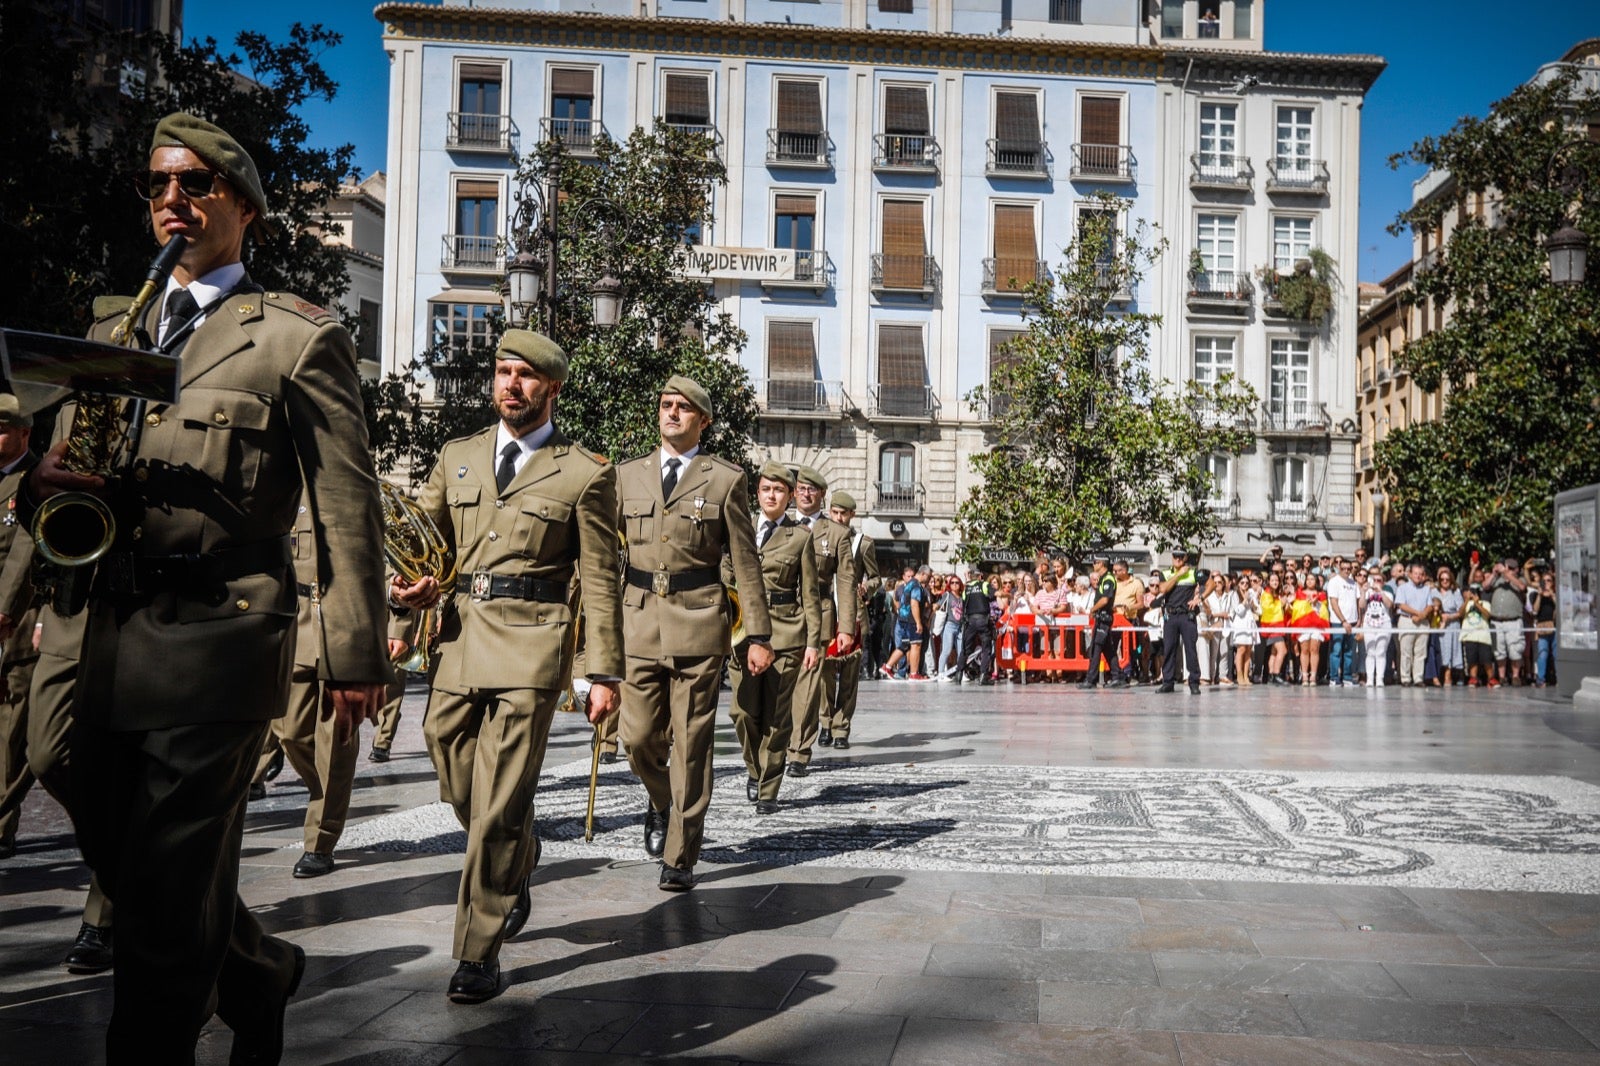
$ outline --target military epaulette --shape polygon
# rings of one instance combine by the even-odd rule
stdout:
[[[124,295],[108,295],[94,298],[92,309],[93,318],[97,321],[124,315],[133,303],[133,297]]]
[[[713,463],[729,471],[742,475],[745,473],[744,469],[737,464],[718,456],[702,453],[701,457],[707,459]]]
[[[446,448],[452,445],[476,440],[486,436],[493,436],[497,430],[497,426],[492,424],[484,429],[455,438],[447,440],[440,449]]]
[[[574,442],[571,447],[579,454],[592,460],[598,465],[604,466],[609,464],[610,460],[605,456],[592,451],[581,445]]]
[[[304,300],[292,294],[268,291],[262,294],[264,298],[264,306],[272,307],[291,312],[311,322],[320,324],[326,320],[335,320],[331,312],[326,309]]]

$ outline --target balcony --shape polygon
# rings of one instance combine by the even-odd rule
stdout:
[[[1272,520],[1281,523],[1304,523],[1312,520],[1313,516],[1311,505],[1304,501],[1287,501],[1273,499],[1272,504]]]
[[[1323,405],[1312,400],[1268,402],[1263,408],[1264,419],[1260,427],[1261,432],[1292,433],[1325,433],[1330,425],[1330,419]]]
[[[1126,303],[1132,300],[1133,295],[1126,272],[1119,272],[1113,264],[1101,262],[1095,265],[1096,279],[1108,302],[1117,303]]]
[[[794,417],[809,418],[838,417],[856,410],[856,406],[844,392],[841,381],[825,381],[809,377],[757,379],[754,384],[763,415],[770,418]]]
[[[1253,425],[1253,420],[1248,412],[1230,411],[1209,400],[1197,400],[1191,402],[1190,406],[1199,421],[1205,428],[1250,429]]]
[[[1376,382],[1380,385],[1390,380],[1391,376],[1391,372],[1388,364],[1378,365],[1375,376]]]
[[[542,140],[561,143],[570,154],[577,156],[594,156],[596,140],[608,135],[603,123],[597,119],[553,118],[541,118]]]
[[[1363,369],[1360,378],[1360,387],[1363,392],[1374,387],[1375,381],[1373,374],[1371,370]]]
[[[1006,258],[985,258],[982,262],[982,294],[986,297],[1024,297],[1029,286],[1047,276],[1048,264],[1042,260]]]
[[[1373,448],[1371,444],[1362,444],[1360,448],[1360,469],[1365,470],[1371,469],[1373,465]]]
[[[1237,155],[1206,152],[1191,154],[1191,172],[1189,183],[1190,189],[1205,189],[1221,191],[1246,191],[1251,188],[1255,174],[1248,157]]]
[[[932,417],[936,404],[932,388],[925,385],[902,385],[876,384],[869,387],[869,398],[868,413],[874,417],[895,419],[905,418],[925,421]]]
[[[707,153],[708,158],[718,157],[722,141],[718,128],[712,124],[685,123],[667,122],[668,128],[686,136],[707,138],[709,142]]]
[[[803,132],[770,128],[767,132],[768,145],[766,159],[767,165],[809,169],[831,169],[830,148],[826,132]]]
[[[1251,309],[1254,289],[1248,273],[1207,271],[1189,276],[1189,290],[1187,296],[1187,306],[1192,312],[1244,315]]]
[[[1231,522],[1239,520],[1240,508],[1240,502],[1237,496],[1230,500],[1223,500],[1215,499],[1206,501],[1206,506],[1217,520],[1223,522]]]
[[[930,135],[875,134],[873,169],[880,172],[932,175],[938,173],[938,159],[940,151],[936,138]]]
[[[938,290],[939,270],[934,256],[872,253],[869,286],[872,292],[883,294],[915,294],[928,297]]]
[[[1051,176],[1051,159],[1043,140],[1022,142],[988,139],[987,144],[986,176],[993,177],[1048,180]]]
[[[824,250],[796,249],[791,251],[795,260],[794,279],[765,279],[760,282],[766,290],[801,289],[820,292],[832,287],[833,267],[827,254]]]
[[[441,270],[462,273],[504,274],[505,262],[502,239],[497,236],[446,234],[442,237],[443,247],[441,262]]]
[[[1268,192],[1289,195],[1323,196],[1328,193],[1330,174],[1326,161],[1319,160],[1287,159],[1269,159],[1267,163],[1268,174],[1266,188]]]
[[[921,515],[923,508],[924,489],[920,482],[879,481],[874,483],[875,497],[872,513],[876,515]]]
[[[516,158],[518,130],[508,115],[449,112],[446,139],[446,148],[464,152],[484,152]]]
[[[1072,147],[1073,159],[1070,176],[1074,180],[1127,183],[1133,182],[1135,161],[1129,145],[1103,145],[1075,143]]]

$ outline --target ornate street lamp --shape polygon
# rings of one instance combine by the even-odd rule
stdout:
[[[1551,281],[1558,285],[1567,286],[1581,286],[1586,280],[1586,262],[1589,237],[1569,221],[1545,240],[1544,245],[1549,260]]]
[[[519,251],[511,258],[505,282],[508,324],[525,328],[533,319],[542,297],[544,308],[543,322],[539,324],[546,334],[554,337],[562,236],[557,220],[561,160],[553,160],[545,184],[519,196],[511,227],[510,244]],[[599,236],[607,258],[615,258],[619,243],[625,240],[632,227],[624,227],[619,239],[615,221],[621,210],[609,200],[597,198],[584,201],[561,218],[569,234],[594,212],[600,214]],[[602,276],[588,288],[592,303],[592,321],[600,329],[614,328],[620,320],[624,285],[608,265]]]

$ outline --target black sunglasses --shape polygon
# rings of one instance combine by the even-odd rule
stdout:
[[[214,191],[216,180],[219,176],[216,172],[202,168],[191,168],[177,171],[148,171],[134,176],[135,189],[140,196],[149,201],[159,200],[165,193],[172,179],[176,179],[181,191],[190,198],[202,198],[208,196]]]

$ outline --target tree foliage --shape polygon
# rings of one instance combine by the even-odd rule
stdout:
[[[1431,199],[1400,213],[1390,231],[1435,231],[1449,209],[1482,197],[1490,218],[1467,217],[1451,234],[1434,264],[1418,264],[1411,298],[1425,314],[1446,306],[1451,316],[1443,327],[1413,340],[1394,356],[1424,391],[1447,386],[1446,409],[1439,420],[1396,429],[1375,447],[1375,461],[1392,505],[1410,536],[1403,553],[1455,559],[1474,549],[1527,556],[1549,553],[1555,492],[1600,480],[1600,433],[1595,432],[1600,398],[1600,303],[1592,259],[1588,284],[1565,289],[1549,282],[1543,239],[1570,219],[1589,234],[1600,234],[1600,146],[1585,142],[1572,127],[1600,120],[1600,94],[1586,93],[1570,71],[1542,85],[1524,85],[1493,105],[1487,118],[1464,118],[1446,135],[1424,138],[1390,161],[1418,163],[1451,174],[1457,197]]]
[[[709,391],[716,417],[701,443],[705,450],[746,466],[757,411],[754,392],[737,358],[747,335],[713,303],[707,283],[684,276],[690,250],[685,235],[711,225],[711,190],[727,178],[709,137],[686,133],[658,123],[653,130],[636,128],[624,142],[597,136],[592,160],[576,161],[555,141],[543,142],[522,160],[517,175],[519,209],[508,252],[525,251],[546,262],[551,252],[542,206],[552,176],[558,184],[554,339],[569,353],[569,378],[557,403],[557,423],[567,435],[617,461],[658,447],[657,400],[660,386],[675,373],[688,375]],[[493,349],[435,350],[423,353],[408,372],[371,389],[381,470],[410,467],[414,479],[424,477],[440,441],[492,422],[487,386]],[[589,288],[608,272],[622,283],[623,309],[620,323],[606,330],[594,326]],[[434,406],[421,403],[423,379],[442,374],[485,384],[462,392],[477,399]],[[542,295],[531,328],[544,329],[548,307]]]
[[[151,135],[161,116],[176,110],[189,111],[220,124],[249,151],[258,168],[278,234],[252,250],[247,240],[246,263],[254,280],[268,288],[294,292],[320,304],[333,304],[349,285],[341,253],[303,230],[309,225],[328,226],[321,206],[334,194],[354,155],[351,145],[332,150],[309,147],[309,129],[296,110],[309,99],[332,100],[337,86],[320,62],[321,54],[340,43],[340,35],[319,26],[294,25],[284,43],[245,31],[226,52],[211,38],[180,45],[157,33],[94,32],[62,23],[49,5],[6,2],[0,42],[0,90],[10,109],[0,128],[0,152],[13,163],[0,178],[0,255],[11,264],[15,280],[0,291],[0,319],[6,326],[81,335],[89,324],[92,298],[136,288],[156,249],[145,204],[133,191],[132,175],[147,168]]]
[[[957,512],[965,557],[975,558],[986,548],[1002,548],[1027,556],[1045,546],[1076,557],[1122,544],[1138,533],[1161,545],[1217,543],[1217,519],[1206,503],[1215,487],[1199,460],[1209,453],[1239,454],[1254,441],[1247,422],[1256,400],[1253,390],[1229,376],[1212,385],[1158,381],[1149,368],[1149,335],[1160,316],[1117,309],[1117,294],[1131,292],[1167,246],[1142,223],[1132,234],[1120,234],[1115,220],[1129,204],[1106,196],[1100,211],[1092,212],[1054,275],[1042,278],[1028,289],[1028,331],[1010,342],[990,386],[976,388],[967,399],[978,408],[987,405],[994,420],[994,448],[970,460],[982,480]]]

